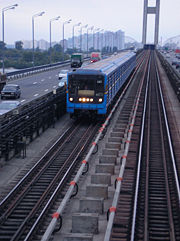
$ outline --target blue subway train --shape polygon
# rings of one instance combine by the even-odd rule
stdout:
[[[136,56],[134,53],[126,51],[86,66],[68,73],[67,84],[67,93],[66,97],[67,103],[67,112],[70,113],[71,117],[81,115],[86,113],[92,115],[104,115],[107,113],[108,109],[115,97],[117,93],[128,78],[136,65]]]

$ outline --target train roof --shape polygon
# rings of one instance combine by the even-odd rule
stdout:
[[[133,56],[135,56],[136,55],[132,52],[127,51],[123,52],[122,52],[116,55],[114,55],[110,57],[96,62],[88,65],[84,66],[77,70],[75,72],[79,74],[99,74],[100,72],[107,75],[113,71],[119,66],[120,66],[128,60]]]
[[[90,68],[92,69],[79,68],[78,69],[74,69],[76,70],[69,73],[70,74],[75,74],[73,73],[78,74],[83,74],[81,75],[85,74],[96,75],[100,75],[98,74],[104,75],[104,73],[102,71],[94,69]]]

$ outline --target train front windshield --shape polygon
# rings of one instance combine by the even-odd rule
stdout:
[[[77,99],[80,97],[92,97],[96,98],[94,100],[99,97],[103,98],[104,92],[104,76],[102,75],[85,75],[77,74],[73,74],[68,76],[68,88],[69,96],[77,97]]]

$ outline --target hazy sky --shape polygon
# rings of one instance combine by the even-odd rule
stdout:
[[[5,42],[11,44],[18,40],[32,40],[32,16],[37,13],[45,10],[45,14],[41,17],[35,18],[35,40],[44,39],[49,41],[49,20],[57,16],[61,16],[60,20],[52,22],[52,41],[60,41],[62,38],[62,23],[71,18],[73,23],[65,25],[65,38],[72,36],[72,26],[80,21],[83,25],[88,24],[90,28],[92,26],[106,30],[115,31],[120,29],[125,31],[125,35],[132,37],[138,41],[142,40],[143,5],[145,0],[0,0],[0,26],[2,26],[2,8],[9,6],[16,3],[19,5],[13,10],[9,10],[5,12]],[[168,38],[173,36],[180,35],[180,0],[160,0],[160,28],[159,39],[164,41]],[[154,33],[152,32],[154,23],[154,15],[149,15],[148,28],[148,42],[152,42]],[[149,5],[155,5],[155,0],[149,0]],[[75,35],[78,35],[79,27],[75,28]],[[2,29],[0,32],[0,38],[2,41]]]

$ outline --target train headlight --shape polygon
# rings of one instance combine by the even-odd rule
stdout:
[[[86,99],[88,103],[90,100],[89,98]]]
[[[82,100],[82,98],[79,98],[80,103]]]
[[[99,98],[99,102],[102,102],[103,101],[102,98]]]
[[[82,101],[85,102],[86,102],[86,98],[83,98]]]
[[[71,103],[73,100],[73,98],[71,97],[69,99]]]
[[[90,102],[93,102],[93,98],[90,98]]]

